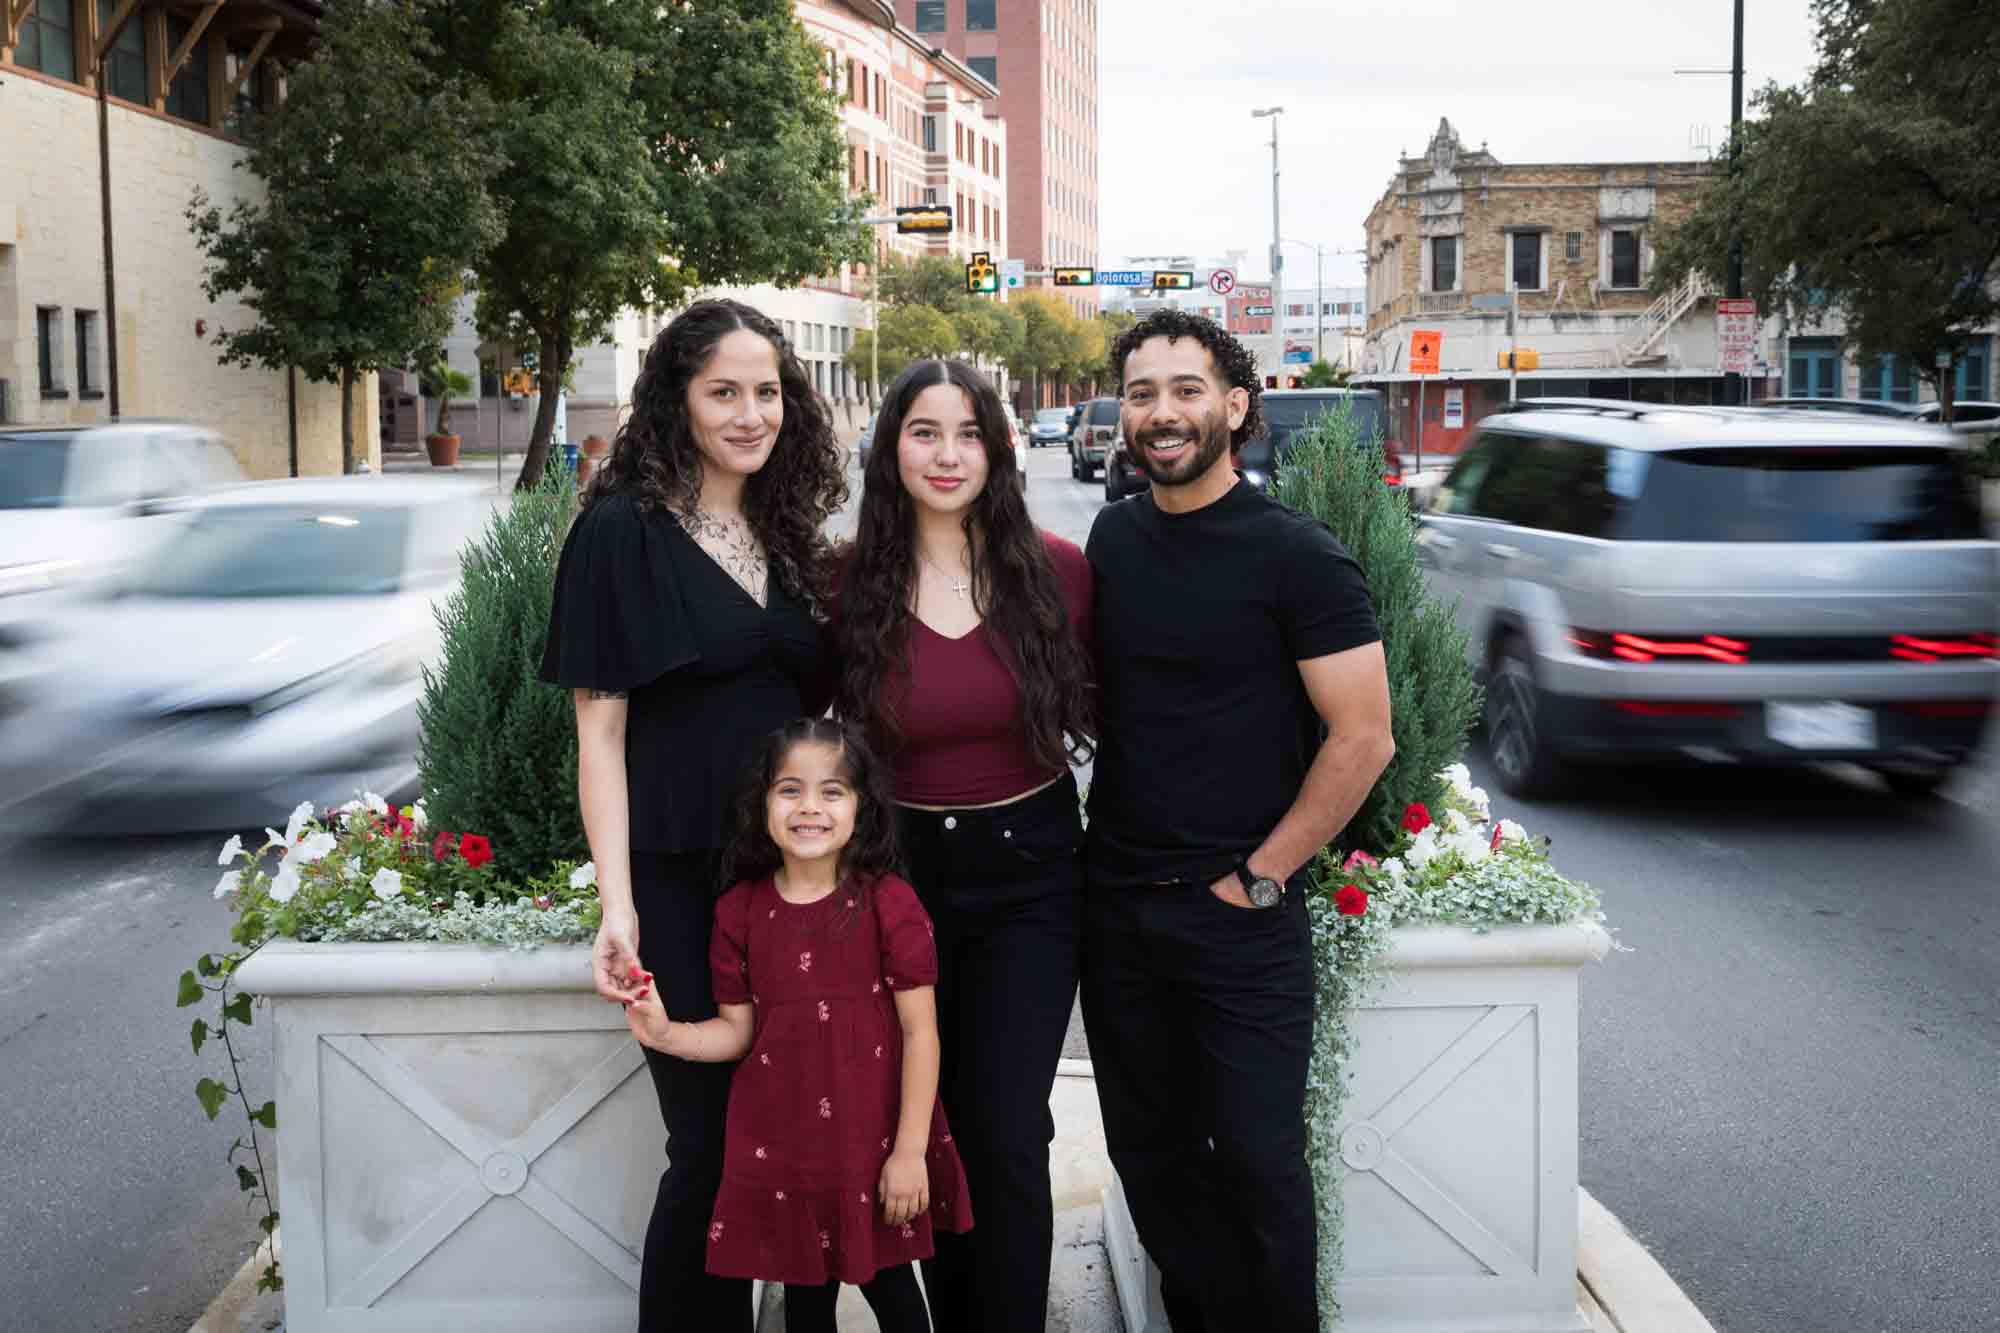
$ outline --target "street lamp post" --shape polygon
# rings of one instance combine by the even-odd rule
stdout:
[[[1272,240],[1270,251],[1273,287],[1272,321],[1274,338],[1273,384],[1281,384],[1284,364],[1284,290],[1280,233],[1280,210],[1278,140],[1278,117],[1285,111],[1281,105],[1252,111],[1253,118],[1268,118],[1272,120],[1270,145],[1272,158]]]

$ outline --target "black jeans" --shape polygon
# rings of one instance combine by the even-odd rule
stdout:
[[[1175,1333],[1211,1333],[1254,1328],[1263,1333],[1317,1333],[1315,1209],[1305,1152],[1304,1095],[1313,1028],[1313,990],[1304,876],[1295,877],[1281,903],[1267,910],[1241,909],[1216,898],[1204,883],[1091,889],[1087,897],[1082,995],[1109,1155],[1119,1173],[1142,1241],[1162,1272],[1164,1301]]]
[[[1067,775],[1050,787],[1004,807],[940,812],[901,809],[899,815],[914,886],[933,920],[940,959],[937,994],[941,1042],[940,1093],[967,1176],[976,1225],[965,1235],[937,1232],[935,1257],[924,1264],[925,1286],[939,1329],[956,1333],[1039,1333],[1044,1328],[1054,1231],[1048,1153],[1055,1131],[1049,1101],[1076,990],[1081,904],[1081,830],[1075,781]]]
[[[666,1158],[643,1251],[639,1309],[639,1333],[696,1328],[717,1333],[752,1333],[750,1281],[710,1276],[705,1269],[707,1235],[722,1174],[726,1110],[734,1064],[688,1062],[645,1048],[667,1132]],[[661,854],[633,851],[630,858],[642,965],[653,974],[666,1012],[676,1020],[697,1021],[716,1016],[708,955],[717,897],[715,853]]]
[[[905,1264],[879,1271],[873,1279],[859,1288],[874,1314],[880,1333],[930,1333],[931,1325],[912,1266]],[[785,1285],[785,1333],[836,1333],[835,1310],[841,1283],[835,1280],[822,1286]]]

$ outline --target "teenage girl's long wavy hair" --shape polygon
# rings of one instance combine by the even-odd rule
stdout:
[[[872,884],[883,875],[899,872],[902,860],[887,769],[860,735],[828,717],[798,718],[766,735],[747,770],[735,800],[732,833],[720,866],[723,887],[747,880],[760,880],[782,868],[783,856],[768,830],[767,799],[784,760],[797,745],[814,744],[830,746],[840,753],[840,772],[856,795],[857,805],[853,833],[838,857],[842,881],[856,901],[855,914],[869,909]]]
[[[680,513],[692,507],[701,490],[702,466],[690,419],[689,388],[728,333],[743,329],[763,337],[776,351],[784,419],[767,463],[746,481],[743,499],[745,518],[766,552],[773,575],[786,591],[816,610],[825,605],[826,544],[821,525],[846,502],[845,455],[834,434],[828,410],[775,322],[751,306],[732,300],[703,300],[692,304],[665,327],[649,349],[633,388],[632,413],[619,429],[608,457],[584,501],[612,493],[632,495],[642,507]]]
[[[962,520],[970,543],[972,593],[978,611],[999,644],[1001,658],[1020,689],[1028,750],[1039,765],[1059,770],[1088,752],[1095,731],[1087,660],[1070,627],[1069,613],[1043,538],[1031,520],[1001,398],[986,379],[962,361],[921,360],[909,366],[885,392],[865,470],[856,537],[839,553],[840,584],[837,642],[841,672],[835,708],[888,752],[902,741],[896,702],[889,697],[888,677],[907,657],[917,573],[914,502],[900,481],[898,442],[904,421],[920,393],[935,386],[955,386],[969,399],[988,463],[985,484]]]

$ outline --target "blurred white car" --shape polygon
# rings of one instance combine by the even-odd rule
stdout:
[[[280,481],[247,485],[172,507],[173,532],[143,561],[68,599],[39,624],[26,649],[32,667],[13,683],[0,731],[0,815],[15,827],[77,827],[134,832],[249,826],[278,821],[299,801],[343,802],[360,787],[390,795],[410,789],[416,779],[422,670],[441,648],[435,609],[458,584],[460,549],[492,512],[486,488],[454,480],[385,477]]]

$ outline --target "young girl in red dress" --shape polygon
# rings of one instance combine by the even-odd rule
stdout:
[[[794,721],[771,735],[741,796],[724,878],[735,883],[718,903],[710,958],[719,1017],[698,1023],[676,1022],[666,1013],[651,982],[626,1014],[637,1040],[684,1061],[739,1061],[729,1098],[722,1184],[709,1230],[708,1272],[784,1283],[790,1333],[832,1333],[839,1284],[859,1284],[884,1333],[928,1333],[930,1323],[912,1264],[933,1254],[933,1228],[963,1232],[973,1223],[964,1173],[937,1096],[939,1049],[934,990],[938,965],[931,924],[910,885],[898,876],[894,814],[881,767],[859,739],[824,718]]]

